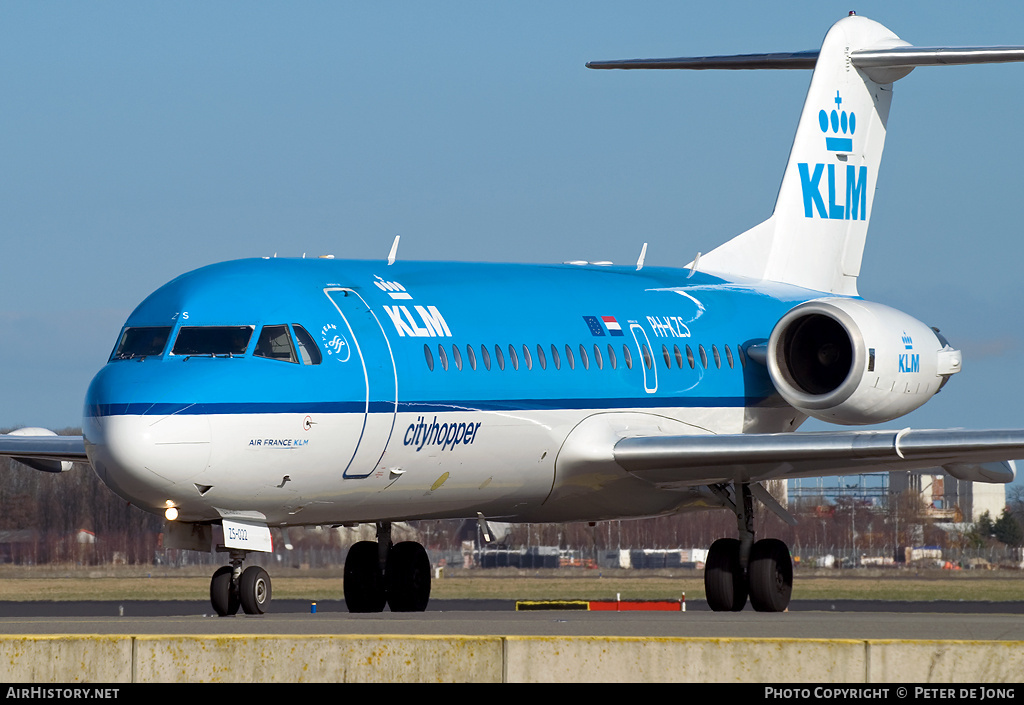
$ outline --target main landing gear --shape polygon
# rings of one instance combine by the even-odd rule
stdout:
[[[233,550],[229,552],[231,565],[221,567],[213,575],[210,586],[210,595],[212,607],[219,616],[230,616],[236,614],[240,606],[246,614],[264,614],[271,603],[271,583],[269,575],[261,566],[250,566],[243,571],[241,567],[246,552]]]
[[[425,549],[419,543],[408,541],[392,545],[390,522],[377,522],[377,541],[363,541],[355,543],[349,550],[344,567],[344,596],[349,611],[355,613],[381,612],[387,604],[393,612],[423,612],[428,604],[431,584],[430,565]]]
[[[736,512],[740,539],[725,538],[715,541],[710,548],[706,563],[704,579],[708,605],[715,611],[741,611],[749,598],[754,610],[766,612],[781,612],[786,610],[791,599],[793,572],[789,549],[783,541],[776,539],[764,539],[754,542],[752,498],[749,483],[738,483],[740,496],[734,501],[726,486],[720,485],[710,488]]]

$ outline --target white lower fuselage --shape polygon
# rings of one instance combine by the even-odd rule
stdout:
[[[703,409],[484,411],[394,415],[393,424],[381,423],[377,437],[365,433],[362,417],[352,414],[271,414],[144,416],[113,416],[91,420],[89,455],[100,477],[126,499],[145,508],[178,507],[180,521],[215,521],[225,512],[243,512],[262,517],[270,525],[331,524],[419,518],[475,517],[479,513],[494,520],[556,522],[650,516],[709,506],[701,489],[665,491],[630,475],[615,465],[608,450],[617,438],[653,430],[674,433],[737,433],[756,427],[775,432],[794,415],[790,408],[765,408],[752,413],[741,408]],[[373,456],[380,457],[364,477],[348,463]],[[587,448],[601,449],[606,458],[587,457]]]

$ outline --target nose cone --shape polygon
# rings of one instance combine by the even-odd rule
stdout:
[[[145,361],[124,360],[107,364],[94,378],[87,394],[83,423],[83,431],[90,460],[99,478],[119,495],[136,505],[152,511],[162,511],[166,501],[187,492],[189,480],[204,471],[209,461],[211,433],[206,416],[188,414],[181,404],[161,404],[157,400],[168,398],[158,387]]]

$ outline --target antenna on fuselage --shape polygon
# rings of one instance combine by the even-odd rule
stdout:
[[[396,260],[398,247],[400,239],[400,235],[396,235],[390,251],[388,257],[388,266],[392,265]]]
[[[646,254],[648,243],[644,242],[641,252],[637,261],[636,270],[637,271],[641,270],[643,266]]]

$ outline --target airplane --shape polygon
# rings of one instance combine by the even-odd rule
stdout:
[[[229,561],[210,578],[211,603],[218,615],[263,614],[271,605],[271,578],[261,566],[242,567],[248,553],[273,551],[271,529],[293,526],[374,524],[377,540],[354,543],[344,565],[344,599],[352,612],[423,611],[430,600],[430,563],[422,544],[391,541],[392,522],[444,518],[476,519],[487,536],[489,522],[595,522],[725,508],[736,515],[737,536],[718,539],[710,547],[704,577],[708,603],[715,611],[786,611],[792,594],[793,562],[783,540],[754,537],[755,500],[789,522],[791,515],[763,486],[769,480],[940,467],[961,481],[1008,483],[1015,478],[1014,458],[1024,457],[1024,430],[796,430],[810,417],[844,427],[895,421],[928,401],[961,369],[962,355],[935,329],[893,308],[861,298],[857,288],[894,83],[922,66],[1024,61],[1024,47],[913,47],[875,21],[851,13],[833,25],[817,51],[591,62],[591,69],[811,69],[811,80],[772,217],[679,268],[646,266],[644,249],[635,265],[581,262],[546,265],[400,261],[397,237],[386,262],[315,258],[255,258],[214,264],[183,274],[153,292],[128,316],[108,361],[87,389],[81,438],[28,427],[0,437],[0,453],[42,471],[59,472],[85,461],[119,497],[166,518],[165,547],[224,552]]]

